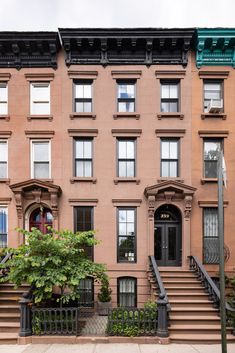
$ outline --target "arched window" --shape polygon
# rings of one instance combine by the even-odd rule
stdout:
[[[136,307],[137,305],[137,279],[133,277],[120,277],[119,279],[118,277],[117,288],[118,286],[117,295],[117,302],[119,306],[126,307]]]

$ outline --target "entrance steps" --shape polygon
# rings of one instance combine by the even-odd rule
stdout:
[[[29,285],[23,285],[19,288],[15,289],[13,284],[9,283],[4,283],[0,285],[0,344],[16,344],[18,339],[18,335],[20,327],[20,310],[19,301],[21,298],[23,293],[29,290]]]
[[[182,342],[199,343],[203,342],[208,343],[215,343],[221,341],[221,330],[219,313],[217,309],[213,307],[213,304],[201,283],[194,272],[190,270],[185,270],[181,268],[173,268],[159,267],[160,274],[164,285],[171,308],[169,316],[169,333],[171,342]],[[235,336],[232,335],[232,328],[227,328],[227,338],[228,342],[235,342]],[[152,283],[154,293],[157,298],[157,288]]]

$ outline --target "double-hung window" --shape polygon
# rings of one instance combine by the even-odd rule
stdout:
[[[74,231],[77,232],[81,232],[90,231],[94,229],[93,214],[94,212],[93,207],[87,206],[77,206],[75,207],[74,208]],[[84,247],[85,254],[91,259],[93,259],[93,246],[88,246]]]
[[[32,82],[30,85],[30,114],[33,115],[50,115],[50,83],[48,82]]]
[[[179,175],[179,140],[177,139],[161,139],[161,177],[178,177]]]
[[[136,92],[135,85],[135,81],[119,81],[117,82],[118,86],[118,90],[117,107],[117,111],[120,112],[135,112],[135,90]]]
[[[8,153],[8,144],[6,140],[0,140],[0,178],[7,178],[7,173]]]
[[[219,106],[221,104],[223,107],[223,88],[222,90],[223,84],[222,86],[222,81],[209,81],[205,80],[204,83],[204,112],[206,112],[208,111],[208,107],[210,103],[214,104],[213,103],[217,106]]]
[[[8,212],[7,207],[1,206],[0,207],[0,247],[2,248],[7,247],[7,243],[8,229]]]
[[[43,179],[47,179],[51,177],[51,169],[50,162],[51,158],[50,145],[50,141],[42,140],[33,140],[35,141],[31,141],[31,176],[32,178]]]
[[[179,112],[179,82],[177,81],[161,81],[161,112]]]
[[[74,111],[80,113],[84,112],[87,113],[92,112],[92,81],[90,80],[82,81],[78,80],[74,80]]]
[[[79,297],[78,302],[78,306],[87,307],[93,307],[94,305],[94,279],[89,277],[81,280],[80,280],[78,288]]]
[[[5,82],[0,82],[0,115],[7,115],[8,113],[8,94],[7,83]]]
[[[118,221],[118,247],[117,251],[118,257],[118,262],[136,262],[136,208],[118,208],[118,213],[117,217]]]
[[[118,306],[123,307],[136,307],[137,305],[137,279],[132,277],[122,277],[118,278],[118,296],[117,298]]]
[[[135,158],[136,152],[135,153],[136,147],[136,140],[134,139],[119,139],[117,140],[118,144],[118,167],[117,165],[118,171],[118,177],[135,177],[136,175],[136,160],[135,162],[136,156]]]
[[[92,177],[93,173],[93,157],[92,159],[93,151],[93,140],[91,139],[86,138],[82,138],[80,139],[76,139],[74,140],[75,144],[75,177]]]
[[[219,153],[222,149],[223,148],[221,139],[205,139],[204,142],[204,178],[217,178],[217,164]]]
[[[211,263],[218,263],[219,261],[219,247],[218,226],[218,209],[215,207],[207,207],[209,208],[204,208],[203,213],[203,226],[204,230],[203,235],[203,261],[208,264]]]

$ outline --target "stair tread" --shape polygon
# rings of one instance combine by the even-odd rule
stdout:
[[[186,312],[191,311],[199,312],[204,311],[217,312],[218,314],[218,310],[217,309],[212,307],[208,308],[204,308],[204,307],[199,308],[194,306],[195,307],[187,307],[183,308],[171,307],[171,312],[174,311],[182,311]]]
[[[0,313],[0,318],[11,317],[20,317],[20,313]]]
[[[13,308],[17,308],[18,310],[19,306],[20,305],[2,305],[0,302],[0,309],[3,308],[4,309]]]
[[[199,293],[191,292],[193,293],[181,293],[175,292],[169,293],[168,291],[167,295],[168,297],[171,296],[201,296],[208,297],[208,294],[206,293],[201,292]]]
[[[171,289],[169,290],[174,289],[178,289],[183,290],[181,289],[187,290],[191,290],[189,289],[193,290],[197,290],[201,289],[199,290],[204,290],[205,287],[201,286],[200,287],[196,286],[191,286],[185,287],[173,286],[175,287],[171,286],[165,286],[165,289]]]
[[[179,316],[175,316],[170,314],[170,321],[177,320],[192,320],[199,321],[206,320],[215,321],[219,321],[220,323],[220,319],[219,316],[205,316],[201,315],[196,316],[190,315],[192,316],[188,315],[190,316],[185,315]]]
[[[16,332],[11,333],[5,332],[0,332],[0,340],[9,339],[19,338],[18,337],[18,333]]]
[[[169,328],[169,330],[203,330],[219,330],[221,329],[221,325],[217,325],[213,324],[214,325],[206,324],[197,325],[183,324],[172,324]],[[233,329],[229,327],[228,327],[227,330]]]
[[[174,300],[172,298],[170,302],[173,303],[190,303],[188,302],[198,304],[203,303],[207,303],[212,305],[213,304],[209,299],[207,300],[196,299],[194,300],[192,299],[185,301],[185,299],[183,300],[178,299]]]
[[[20,327],[20,323],[18,322],[0,322],[0,328],[5,327]]]
[[[205,332],[205,335],[197,333],[187,333],[183,332],[185,333],[170,333],[170,339],[186,340],[193,340],[198,341],[203,340],[207,341],[214,340],[221,340],[221,335],[219,334],[212,333],[208,334],[208,332]],[[227,339],[235,341],[235,336],[234,336],[231,334],[227,334]]]

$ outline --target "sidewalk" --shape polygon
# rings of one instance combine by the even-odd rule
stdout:
[[[56,344],[46,345],[38,344],[24,346],[14,345],[0,345],[0,353],[221,353],[221,345],[205,345],[168,344],[170,345],[134,344],[130,343],[128,344],[73,344],[75,345]],[[233,344],[228,344],[228,353],[235,353],[235,343]]]

